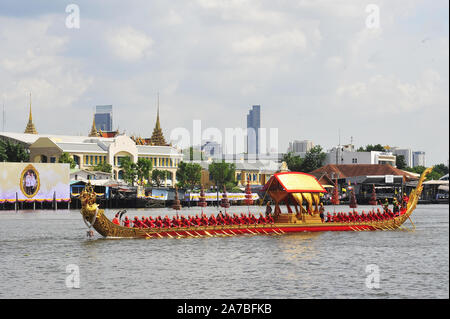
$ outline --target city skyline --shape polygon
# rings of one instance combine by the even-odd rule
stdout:
[[[180,1],[169,4],[138,2],[131,8],[119,2],[108,5],[79,1],[80,15],[80,29],[66,28],[66,5],[42,1],[24,5],[21,1],[5,1],[0,4],[1,39],[9,44],[0,54],[2,97],[6,114],[6,131],[22,132],[26,124],[29,92],[33,94],[33,120],[39,133],[62,134],[88,134],[92,121],[92,107],[98,104],[114,104],[115,123],[122,131],[150,136],[155,122],[157,90],[161,93],[161,126],[166,137],[176,126],[192,130],[192,120],[201,119],[204,127],[216,127],[222,131],[227,127],[246,127],[245,117],[248,107],[257,103],[264,106],[261,127],[279,129],[279,151],[284,152],[292,139],[311,140],[327,149],[338,144],[338,129],[343,144],[349,143],[352,135],[355,145],[379,144],[395,146],[425,152],[427,164],[448,163],[448,5],[446,1],[395,3],[380,0],[380,29],[370,29],[364,24],[368,15],[365,4],[344,1],[334,4],[320,2],[276,5],[264,1],[209,3],[195,0],[190,6]]]

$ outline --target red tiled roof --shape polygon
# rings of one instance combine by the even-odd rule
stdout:
[[[417,180],[417,177],[409,173],[396,168],[390,165],[384,164],[342,164],[338,165],[334,164],[329,164],[313,171],[310,174],[317,176],[326,173],[328,176],[332,176],[332,173],[340,178],[345,178],[349,177],[362,176],[387,175],[392,175],[403,176],[407,180]]]
[[[112,138],[118,135],[118,131],[100,131],[99,133],[100,137],[107,138]]]

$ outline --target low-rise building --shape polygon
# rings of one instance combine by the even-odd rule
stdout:
[[[355,151],[354,147],[352,144],[333,148],[326,153],[327,155],[325,160],[325,164],[333,164],[337,165],[352,164],[387,164],[395,167],[396,163],[396,156],[391,152],[387,152],[375,151],[365,152]]]
[[[391,165],[383,164],[341,164],[343,165],[328,164],[310,173],[318,178],[322,178],[326,176],[333,181],[337,181],[340,188],[346,188],[350,185],[355,190],[355,194],[359,202],[367,202],[371,197],[373,186],[375,186],[376,192],[379,199],[387,198],[391,199],[395,196],[401,194],[405,189],[407,182],[413,181],[418,179],[418,177],[405,171],[396,168]]]
[[[120,180],[123,178],[123,171],[121,168],[121,160],[125,157],[129,157],[135,164],[139,158],[145,158],[152,161],[154,169],[165,170],[170,172],[169,179],[170,183],[176,181],[176,172],[179,163],[182,159],[182,155],[178,150],[171,146],[138,145],[129,137],[125,135],[119,135],[112,138],[77,136],[70,136],[35,134],[1,133],[0,138],[7,139],[15,142],[19,142],[28,148],[30,153],[30,162],[41,163],[57,163],[62,153],[68,153],[74,160],[78,169],[85,170],[91,170],[96,166],[103,163],[109,163],[112,167],[112,178]]]
[[[91,181],[106,180],[104,181],[111,180],[112,176],[112,174],[110,173],[98,171],[94,171],[83,169],[72,169],[70,173],[70,180],[73,181],[81,181],[86,182]]]

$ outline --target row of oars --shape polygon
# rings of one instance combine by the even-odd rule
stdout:
[[[369,225],[369,227],[357,226],[350,226],[350,228],[354,231],[367,231],[371,230],[370,227],[380,230],[387,231],[399,229],[403,231],[413,231],[415,230],[415,226],[411,219],[408,217],[413,226],[412,230],[407,228],[402,225],[404,221],[404,220],[399,221],[398,225],[396,225],[396,221],[394,219],[394,224],[392,225],[391,226],[389,222],[384,222],[380,223],[376,222]]]
[[[166,237],[171,238],[191,238],[212,237],[219,236],[223,237],[227,237],[241,235],[266,235],[273,234],[280,235],[286,233],[282,230],[277,228],[277,229],[272,228],[269,232],[264,229],[260,229],[254,228],[253,230],[246,228],[248,229],[219,229],[207,231],[207,230],[202,231],[204,235],[197,231],[193,230],[174,231],[171,233],[175,233],[175,236],[170,234],[169,232],[158,232],[151,234],[145,232],[147,239],[154,238],[162,238]],[[164,235],[160,234],[163,233]]]

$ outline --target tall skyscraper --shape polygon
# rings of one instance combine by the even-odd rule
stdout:
[[[288,153],[289,152],[298,153],[305,153],[312,149],[314,146],[313,142],[309,140],[305,140],[301,141],[296,140],[294,141],[289,143]]]
[[[426,166],[425,161],[425,152],[421,151],[415,151],[417,152],[413,152],[413,167],[420,166]]]
[[[260,151],[259,145],[260,141],[259,130],[261,125],[260,122],[260,105],[253,105],[247,116],[247,152],[249,155],[253,154],[258,155]]]
[[[97,107],[96,105],[95,119],[96,129],[102,131],[109,132],[113,130],[113,110],[112,105],[98,105]]]
[[[412,150],[408,148],[404,148],[392,147],[391,150],[394,155],[402,155],[404,158],[407,167],[413,167],[413,154]]]

